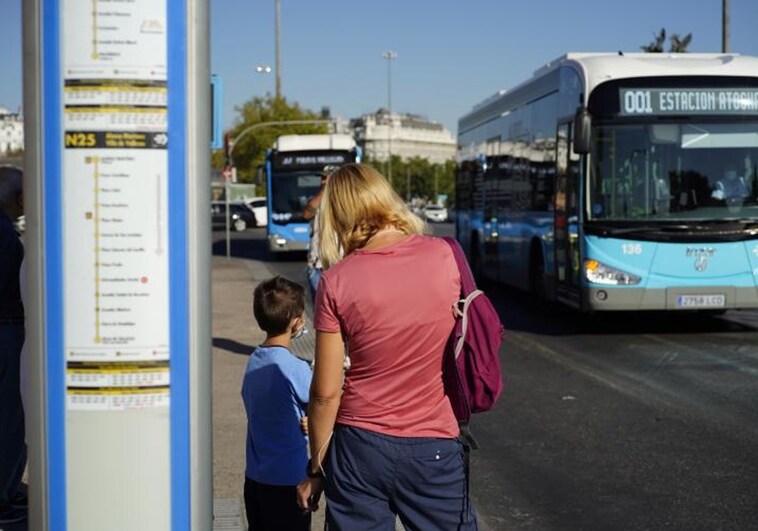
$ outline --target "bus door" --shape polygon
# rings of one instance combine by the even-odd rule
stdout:
[[[556,186],[554,216],[554,235],[556,298],[574,307],[579,307],[581,302],[579,287],[580,258],[579,254],[578,221],[579,212],[578,205],[578,163],[576,155],[572,151],[571,124],[566,123],[558,125],[556,137]]]
[[[500,198],[498,172],[493,157],[489,156],[484,168],[482,188],[484,192],[483,211],[483,269],[486,277],[496,280],[499,258],[499,236],[498,232],[499,224],[498,215],[500,206],[499,202]]]

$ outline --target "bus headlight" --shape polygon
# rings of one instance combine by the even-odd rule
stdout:
[[[585,277],[588,282],[607,285],[634,285],[640,282],[640,277],[606,265],[595,260],[585,260],[584,265]]]
[[[269,235],[269,240],[271,248],[275,247],[282,248],[287,244],[287,240],[281,236],[275,233]]]

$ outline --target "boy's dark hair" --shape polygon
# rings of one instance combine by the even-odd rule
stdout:
[[[304,312],[305,307],[304,296],[304,288],[300,285],[281,276],[277,276],[259,284],[254,291],[253,310],[254,316],[260,328],[268,334],[277,335],[285,332],[291,321],[295,317],[301,316]]]

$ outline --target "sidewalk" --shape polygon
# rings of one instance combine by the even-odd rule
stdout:
[[[249,353],[266,338],[255,323],[252,314],[252,293],[258,283],[275,275],[262,261],[214,256],[212,264],[212,325],[213,347],[212,357],[213,417],[213,458],[214,531],[243,531],[247,529],[244,511],[243,487],[245,463],[246,417],[240,394],[242,380]],[[312,328],[312,308],[310,297],[306,297],[307,322],[311,332],[293,343],[293,351],[298,357],[311,360],[315,349],[315,333]],[[313,513],[311,530],[318,531],[324,530],[325,506],[323,496],[319,510]],[[290,280],[303,284],[307,291],[304,267],[301,277],[289,276]],[[395,531],[403,531],[403,527],[398,518],[395,525]]]
[[[246,416],[240,395],[241,381],[250,352],[266,338],[255,323],[252,314],[252,295],[256,284],[274,275],[263,262],[214,256],[212,264],[213,342],[212,364],[213,376],[213,492],[216,517],[213,529],[238,530],[246,529],[242,494],[245,464]],[[313,332],[292,344],[297,355],[311,360],[315,345]],[[324,512],[323,508],[313,514],[312,530],[321,530],[324,525]],[[309,305],[306,310],[310,327],[312,311]],[[290,278],[295,281],[305,282],[304,272],[302,278]]]

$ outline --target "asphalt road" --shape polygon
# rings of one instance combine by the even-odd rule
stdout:
[[[758,312],[729,312],[720,318],[692,314],[622,313],[587,319],[568,311],[538,303],[523,294],[497,286],[483,286],[499,310],[508,332],[501,356],[508,387],[494,410],[476,417],[472,427],[481,447],[472,456],[472,493],[482,521],[489,529],[562,530],[758,530]],[[233,235],[232,255],[266,261],[262,228]],[[304,275],[304,254],[267,264],[271,269],[296,280]],[[223,233],[216,233],[215,254],[224,254]],[[436,234],[452,235],[452,224],[435,225]]]

